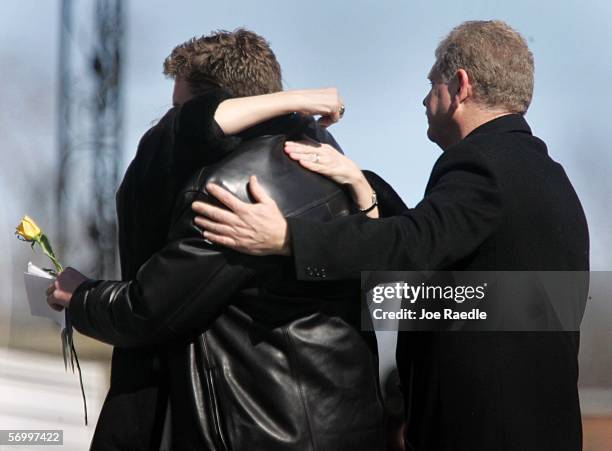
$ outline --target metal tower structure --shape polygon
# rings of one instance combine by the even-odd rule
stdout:
[[[94,9],[94,19],[91,31],[91,49],[85,49],[85,81],[77,72],[74,56],[75,35],[72,28],[73,0],[62,0],[60,51],[59,63],[60,67],[59,118],[58,130],[59,142],[59,175],[57,189],[57,215],[67,227],[59,227],[59,248],[66,252],[74,235],[68,226],[72,218],[83,218],[89,241],[88,246],[92,251],[90,268],[93,277],[115,277],[117,256],[115,206],[115,192],[118,185],[121,160],[122,124],[122,85],[121,81],[122,47],[124,32],[121,0],[97,0]],[[87,201],[78,203],[76,198],[85,193]],[[77,77],[85,89],[77,93]]]
[[[70,46],[72,31],[72,0],[61,0],[59,65],[58,122],[57,127],[58,137],[59,162],[56,195],[56,201],[57,207],[56,211],[58,224],[62,224],[62,218],[68,217],[69,205],[68,186],[69,165],[70,157],[74,150],[72,135],[73,120],[71,87],[72,79],[70,67],[72,62]],[[57,228],[58,238],[57,252],[59,256],[65,255],[69,232],[61,225]]]
[[[95,79],[95,95],[94,120],[95,148],[93,153],[94,211],[90,219],[90,232],[96,244],[99,275],[113,275],[117,258],[117,239],[115,205],[115,193],[119,181],[121,156],[122,125],[121,86],[120,82],[122,54],[123,28],[121,0],[97,0],[95,25],[97,40],[93,58],[93,71]]]

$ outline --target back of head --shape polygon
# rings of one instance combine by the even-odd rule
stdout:
[[[267,40],[253,32],[241,28],[232,32],[219,31],[206,36],[191,39],[175,47],[164,63],[164,74],[175,79],[180,77],[188,81],[193,93],[197,95],[211,82],[223,88],[233,97],[239,97],[264,94],[282,91],[281,68]]]
[[[474,100],[486,108],[501,109],[514,113],[525,114],[531,102],[534,80],[534,65],[533,56],[522,36],[503,21],[468,21],[454,28],[436,49],[436,61],[432,69],[446,82],[454,77],[459,69],[464,69],[468,74],[474,90]]]

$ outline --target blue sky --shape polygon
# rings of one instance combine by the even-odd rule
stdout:
[[[195,35],[244,26],[268,38],[282,66],[286,88],[338,86],[348,109],[344,121],[331,129],[346,151],[363,167],[377,171],[390,182],[411,206],[419,202],[431,168],[440,151],[425,138],[426,120],[421,102],[429,86],[425,77],[433,61],[433,51],[438,41],[454,26],[465,20],[499,18],[507,21],[527,38],[536,60],[536,82],[534,100],[527,117],[535,133],[547,142],[552,156],[564,165],[585,207],[591,228],[593,264],[601,269],[612,266],[610,226],[607,203],[612,194],[612,184],[608,176],[612,167],[608,141],[609,120],[612,116],[612,94],[609,88],[612,70],[610,55],[612,4],[604,1],[577,2],[487,1],[392,1],[310,2],[306,5],[283,1],[244,2],[158,1],[125,1],[127,16],[125,75],[125,137],[123,167],[132,159],[140,135],[170,106],[171,82],[161,75],[161,63],[173,46]],[[41,194],[53,186],[47,174],[41,181],[43,170],[53,171],[56,146],[56,102],[59,5],[59,1],[6,1],[0,21],[4,37],[0,43],[2,100],[0,107],[0,130],[5,138],[0,151],[3,159],[0,193],[4,210],[0,212],[11,224],[28,205],[25,187],[34,183]],[[89,47],[92,1],[80,1],[75,8],[75,60],[82,64]],[[38,214],[52,222],[49,209]]]

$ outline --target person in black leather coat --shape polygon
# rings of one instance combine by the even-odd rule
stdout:
[[[102,410],[92,444],[94,450],[159,449],[164,422],[170,425],[171,449],[246,450],[384,450],[383,411],[379,388],[375,335],[360,333],[359,286],[353,283],[314,284],[297,282],[289,258],[256,259],[218,248],[203,239],[199,228],[194,225],[190,202],[204,195],[200,172],[190,176],[195,169],[219,166],[235,149],[262,136],[283,134],[295,140],[306,137],[338,147],[333,138],[310,117],[288,115],[254,126],[234,138],[225,138],[213,119],[214,112],[228,93],[210,82],[215,77],[209,74],[206,81],[197,81],[199,95],[189,99],[194,81],[175,80],[175,106],[142,138],[137,155],[129,167],[117,195],[122,273],[122,281],[80,281],[72,269],[61,274],[49,302],[58,304],[63,292],[71,294],[66,303],[76,329],[85,334],[114,345],[110,390]],[[240,30],[228,47],[248,45],[248,38]],[[71,278],[82,282],[70,293]],[[281,186],[290,186],[290,180],[277,180]]]
[[[258,255],[293,255],[298,280],[319,281],[311,268],[327,273],[327,280],[359,279],[361,270],[423,271],[563,271],[575,281],[572,307],[581,318],[587,295],[582,277],[589,268],[589,236],[586,218],[578,197],[562,166],[550,157],[546,144],[534,135],[524,117],[532,99],[534,74],[533,57],[524,38],[502,21],[468,21],[453,29],[437,48],[435,62],[429,74],[431,89],[423,101],[428,119],[428,137],[444,150],[432,170],[423,198],[414,208],[400,207],[395,216],[374,221],[355,215],[316,225],[306,219],[276,217],[261,205],[247,205],[235,214],[216,215],[216,207],[206,204],[194,205],[205,216],[195,222],[204,225],[212,241]],[[576,451],[583,449],[578,384],[579,331],[570,328],[550,330],[540,326],[534,329],[487,332],[447,332],[438,330],[399,333],[396,358],[406,407],[405,448],[420,451]],[[300,160],[324,174],[326,164],[312,166],[311,153],[336,155],[330,148],[289,145]],[[232,204],[227,192],[217,190],[223,203]],[[274,228],[260,228],[259,214]],[[507,306],[516,315],[519,301]],[[250,235],[241,234],[243,221]],[[549,299],[559,306],[556,294]],[[274,243],[288,243],[285,247],[275,247]],[[520,290],[506,290],[515,296]],[[535,310],[542,310],[543,302]]]

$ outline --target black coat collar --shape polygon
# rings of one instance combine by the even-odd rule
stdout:
[[[466,138],[474,135],[496,133],[519,132],[533,134],[529,126],[523,116],[519,114],[506,114],[508,115],[500,116],[481,125],[468,134]]]
[[[303,116],[295,113],[276,117],[254,126],[237,134],[241,139],[246,140],[265,135],[273,135],[282,134],[286,135],[291,139],[299,137],[313,120],[311,116]]]
[[[530,142],[530,148],[548,156],[548,150],[546,144],[538,138],[533,136],[532,132],[523,115],[517,114],[508,114],[494,119],[479,126],[466,136],[460,143],[464,142],[466,139],[477,136],[494,135],[510,133],[517,133],[529,135],[531,137]]]

